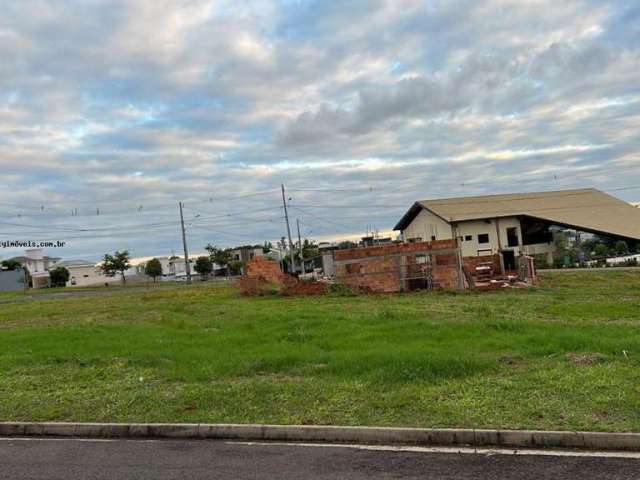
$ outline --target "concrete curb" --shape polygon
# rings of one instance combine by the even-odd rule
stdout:
[[[0,422],[0,437],[46,436],[61,437],[108,438],[167,438],[266,441],[326,442],[343,443],[398,445],[501,447],[524,448],[572,448],[598,450],[640,451],[640,433],[609,433],[587,432],[495,430],[398,428],[378,427],[300,426],[233,424],[141,424],[30,422]]]

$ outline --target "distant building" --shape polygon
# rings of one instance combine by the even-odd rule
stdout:
[[[369,247],[379,245],[385,245],[393,243],[392,237],[365,236],[367,237],[361,237],[360,246]]]
[[[611,266],[640,265],[640,254],[630,254],[626,255],[605,258],[606,265]]]
[[[322,268],[325,276],[330,277],[334,277],[336,273],[334,253],[338,249],[338,245],[334,243],[325,242],[321,242],[318,246],[318,250],[321,256],[322,262]]]
[[[242,246],[244,247],[239,247],[231,251],[232,261],[241,261],[245,263],[249,262],[253,258],[265,255],[262,246]]]
[[[183,257],[174,255],[170,256],[166,256],[154,257],[160,262],[162,269],[161,281],[180,281],[186,279],[187,275],[186,268],[186,264]],[[195,265],[197,256],[193,256],[189,258],[190,272],[192,278],[196,278],[198,274],[195,270]],[[136,268],[138,275],[145,275],[145,267],[147,262],[142,262],[137,265]],[[223,269],[219,265],[214,263],[213,268],[214,272]]]
[[[32,279],[32,284],[33,288],[44,288],[50,286],[50,281],[49,270],[61,259],[57,257],[51,257],[44,255],[41,249],[30,249],[25,251],[25,255],[14,257],[10,260],[18,261],[21,265],[27,269]]]
[[[95,263],[83,260],[67,260],[56,263],[55,267],[65,267],[69,272],[69,279],[65,285],[69,287],[82,287],[112,284],[118,284],[122,281],[119,275],[112,277],[106,276]]]

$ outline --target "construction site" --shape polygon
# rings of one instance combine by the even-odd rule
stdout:
[[[517,270],[505,270],[501,264],[499,254],[463,258],[458,240],[438,240],[432,242],[396,243],[346,249],[333,251],[332,257],[335,274],[331,277],[318,275],[304,279],[283,272],[279,263],[262,257],[256,257],[248,263],[246,273],[240,281],[241,290],[248,295],[257,295],[276,292],[288,295],[313,295],[326,293],[332,285],[343,285],[356,292],[367,293],[393,293],[420,290],[456,289],[461,290],[469,289],[492,290],[501,288],[532,285],[536,283],[536,275],[533,257],[521,256]]]

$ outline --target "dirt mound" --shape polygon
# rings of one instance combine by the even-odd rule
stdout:
[[[604,362],[608,359],[605,355],[598,353],[566,353],[566,359],[573,363],[577,365],[592,365]]]
[[[238,282],[238,286],[243,294],[247,296],[259,296],[279,294],[286,296],[299,296],[322,295],[328,292],[328,285],[315,281],[303,281],[291,275],[285,273],[281,271],[279,263],[264,257],[256,257],[247,264],[246,273]]]

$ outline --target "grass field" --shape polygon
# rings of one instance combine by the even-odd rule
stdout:
[[[372,425],[431,427],[440,426],[563,429],[611,431],[640,431],[640,272],[578,272],[546,275],[540,288],[481,294],[444,292],[387,296],[295,298],[243,298],[231,286],[207,284],[150,291],[133,289],[107,294],[25,299],[22,295],[0,295],[0,420],[138,421]]]

